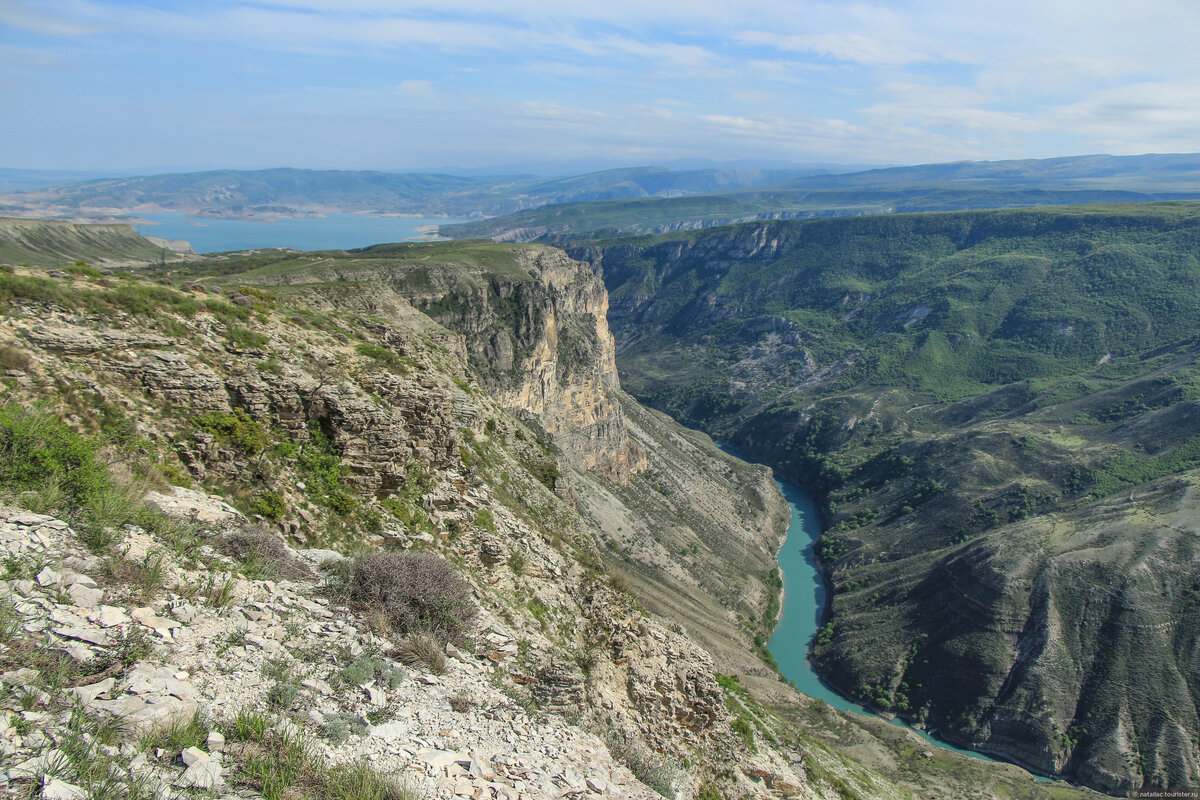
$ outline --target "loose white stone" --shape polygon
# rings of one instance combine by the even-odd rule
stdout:
[[[131,618],[123,609],[113,606],[102,605],[98,612],[89,615],[90,620],[104,627],[113,627],[129,623]]]
[[[186,769],[177,782],[178,786],[197,788],[208,790],[219,787],[224,784],[219,763],[210,760],[208,761],[198,761],[192,764]]]
[[[45,776],[42,793],[42,797],[51,800],[85,800],[88,794],[79,787],[48,776]]]
[[[100,646],[109,646],[111,642],[110,638],[103,630],[91,628],[75,627],[55,627],[53,632],[66,638],[76,639]]]
[[[185,765],[190,766],[199,762],[206,762],[210,760],[208,753],[194,746],[192,746],[182,751],[181,758]]]
[[[397,722],[391,722],[372,727],[369,735],[374,738],[391,739],[397,739],[408,735],[408,727],[405,723]]]
[[[104,595],[103,589],[89,587],[80,583],[72,584],[66,592],[71,596],[72,600],[78,607],[88,609],[94,608],[102,602]]]
[[[109,692],[115,687],[115,679],[111,677],[93,684],[68,689],[67,691],[79,698],[84,705],[89,705],[93,703],[99,695]]]

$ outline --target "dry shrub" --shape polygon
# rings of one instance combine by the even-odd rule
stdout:
[[[221,538],[219,547],[222,552],[240,562],[243,574],[252,579],[267,579],[301,577],[309,574],[308,568],[302,563],[293,558],[284,543],[275,536],[261,529],[243,528],[232,531]]]
[[[351,599],[371,609],[382,609],[387,615],[393,630],[402,634],[428,632],[442,642],[450,641],[462,645],[466,625],[476,614],[469,586],[454,570],[438,557],[422,553],[373,553],[360,558],[354,563],[350,577]]]
[[[440,643],[431,633],[417,633],[402,642],[396,653],[396,657],[403,663],[410,666],[417,664],[423,664],[433,673],[439,675],[444,674],[446,665],[445,659],[444,644]]]
[[[30,367],[31,359],[29,354],[14,344],[10,343],[0,347],[0,370],[7,370],[11,369],[24,371],[28,371]]]

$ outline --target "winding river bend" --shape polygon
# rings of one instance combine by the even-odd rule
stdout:
[[[782,673],[802,693],[825,702],[836,709],[866,715],[878,716],[871,711],[838,693],[822,680],[808,657],[810,645],[821,624],[825,609],[827,587],[816,560],[814,545],[821,532],[819,511],[810,496],[793,484],[776,479],[776,483],[791,509],[791,518],[785,542],[778,556],[784,582],[784,595],[782,615],[768,643],[768,647],[777,662]],[[978,752],[959,748],[911,727],[898,718],[892,718],[890,724],[907,728],[932,745],[973,758],[986,761],[997,760]],[[717,443],[724,452],[743,460],[748,460],[741,453],[723,444]]]

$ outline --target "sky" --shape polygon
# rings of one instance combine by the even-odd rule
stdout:
[[[147,172],[217,168],[293,167],[421,171],[439,168],[486,169],[536,165],[608,166],[658,164],[687,160],[884,165],[1076,155],[1200,151],[1200,5],[1196,0],[880,0],[876,2],[681,0],[440,0],[162,0],[0,0],[0,168]]]

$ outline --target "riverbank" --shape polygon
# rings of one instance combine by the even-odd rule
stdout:
[[[820,512],[812,498],[796,485],[776,479],[776,483],[792,511],[792,517],[784,544],[778,556],[784,587],[782,591],[780,618],[767,645],[784,676],[797,690],[838,710],[881,719],[892,725],[909,731],[933,746],[971,758],[992,763],[1009,763],[980,752],[955,746],[892,715],[883,715],[844,696],[822,678],[810,658],[811,644],[828,615],[831,591],[816,556],[814,546],[821,533]],[[1049,782],[1057,779],[1029,772],[1036,780]],[[735,450],[723,447],[729,454],[741,457]]]
[[[813,499],[798,486],[776,479],[776,484],[792,513],[785,541],[777,557],[783,582],[780,598],[780,609],[775,628],[768,642],[768,648],[784,676],[797,690],[838,710],[884,719],[891,724],[908,730],[934,746],[978,760],[994,762],[998,760],[980,752],[956,747],[910,725],[896,716],[886,717],[842,695],[820,676],[809,657],[812,642],[828,614],[830,590],[816,557],[814,546],[821,533],[820,513]],[[727,445],[720,444],[721,449],[731,455],[745,460],[741,454]]]

